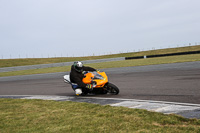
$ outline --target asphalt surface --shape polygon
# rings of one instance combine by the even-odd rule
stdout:
[[[107,73],[110,82],[114,84],[120,88],[120,92],[119,95],[97,95],[94,97],[101,97],[134,99],[147,100],[165,101],[174,102],[189,103],[200,104],[200,62],[189,62],[187,63],[181,63],[169,64],[157,65],[134,67],[116,68],[103,70]],[[63,75],[68,74],[67,72],[63,73],[41,74],[24,76],[2,77],[0,79],[0,95],[46,95],[69,96],[74,96],[74,92],[71,88],[71,86],[63,82]]]
[[[181,115],[187,118],[196,118],[200,119],[200,74],[200,62],[189,62],[185,63],[179,63],[169,64],[155,65],[145,66],[131,67],[117,68],[107,69],[101,70],[106,72],[109,78],[109,81],[119,87],[120,91],[119,95],[90,95],[82,97],[76,97],[70,85],[63,82],[63,76],[69,72],[61,73],[40,74],[32,75],[20,76],[4,77],[0,77],[0,98],[11,98],[34,99],[54,100],[63,101],[69,101],[84,102],[95,103],[105,105],[118,106],[122,106],[132,108],[146,109],[152,111],[160,112],[170,114],[168,113],[173,113]]]

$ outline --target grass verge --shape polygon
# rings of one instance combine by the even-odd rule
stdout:
[[[137,66],[152,65],[159,64],[176,63],[181,62],[185,62],[200,61],[200,54],[196,54],[192,55],[188,55],[172,56],[166,57],[150,58],[144,59],[130,60],[116,61],[99,63],[87,64],[89,66],[100,69],[107,68],[111,68]],[[0,73],[0,77],[9,76],[25,75],[36,74],[46,73],[63,72],[70,71],[71,66],[62,66],[64,67],[59,67],[45,68],[39,69],[25,70],[9,72],[4,72]]]
[[[82,103],[78,103],[66,101],[61,102],[55,101],[34,100],[12,99],[0,99],[0,132],[3,133],[14,132],[18,133],[27,132],[33,132],[42,133],[47,132],[51,133],[52,132],[61,133],[68,132],[75,133],[82,132],[80,133],[99,132],[117,133],[128,132],[161,132],[170,133],[174,132],[178,133],[191,132],[200,132],[200,120],[194,119],[187,119],[180,116],[174,115],[166,115],[159,113],[146,111],[146,110],[135,109],[131,109],[123,107],[119,107],[103,106],[95,104]]]
[[[24,66],[27,65],[46,64],[54,63],[67,62],[75,61],[80,60],[78,61],[89,60],[101,59],[108,58],[125,57],[129,57],[140,56],[148,55],[165,54],[171,53],[182,52],[195,51],[200,50],[200,45],[196,45],[198,46],[190,46],[186,47],[172,48],[165,49],[153,50],[138,52],[123,53],[119,54],[115,54],[99,56],[95,56],[81,57],[72,57],[48,58],[37,58],[19,59],[0,59],[0,68],[3,67]]]

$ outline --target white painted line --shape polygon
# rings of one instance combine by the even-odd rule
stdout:
[[[185,103],[173,102],[161,101],[147,100],[131,99],[115,98],[111,98],[97,97],[93,97],[77,96],[65,96],[49,95],[0,95],[1,96],[10,97],[14,96],[15,97],[23,96],[21,97],[40,97],[45,99],[45,97],[49,97],[60,98],[68,99],[77,97],[78,98],[96,99],[100,99],[105,100],[103,99],[107,100],[105,99],[110,100],[116,100],[127,101],[138,102],[142,103],[140,102],[146,103],[144,102],[149,103],[150,103],[154,104],[152,103],[168,104],[178,105],[191,106],[200,107],[200,104]]]
[[[146,100],[129,99],[113,98],[107,98],[97,97],[71,96],[58,96],[52,95],[54,96],[46,95],[0,95],[0,96],[5,97],[15,98],[26,99],[36,99],[51,100],[55,100],[60,101],[58,100],[68,101],[72,101],[75,99],[76,102],[77,98],[81,102],[89,102],[90,104],[91,99],[95,99],[98,100],[93,102],[99,104],[99,100],[111,100],[115,101],[111,104],[109,104],[105,102],[105,104],[112,106],[121,106],[130,108],[145,109],[150,111],[159,112],[167,114],[171,114],[172,113],[176,114],[181,112],[188,111],[200,110],[200,104],[194,104],[171,102],[158,101]]]
[[[166,104],[180,105],[189,106],[193,106],[200,107],[200,104],[185,103],[173,102],[161,101],[147,100],[132,99],[128,99],[118,98],[110,98],[96,97],[84,97],[82,98],[96,99],[101,99],[116,100],[128,101],[141,102],[155,103]]]
[[[19,99],[35,99],[50,100],[66,100],[66,101],[75,98],[71,96],[72,97],[68,96],[62,96],[48,95],[0,95],[1,96],[8,97],[12,97],[10,98],[15,97],[23,97]]]

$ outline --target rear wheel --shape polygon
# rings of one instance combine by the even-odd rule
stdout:
[[[113,84],[111,83],[107,83],[105,87],[107,89],[108,93],[116,95],[119,93],[119,88]]]

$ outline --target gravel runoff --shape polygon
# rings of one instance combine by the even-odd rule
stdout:
[[[64,63],[59,63],[47,64],[31,65],[25,66],[9,67],[0,68],[0,72],[4,72],[15,71],[23,70],[34,69],[44,68],[53,67],[65,66],[69,66],[73,64],[73,62],[62,62]],[[125,60],[125,57],[120,57],[118,58],[111,58],[103,59],[91,60],[81,61],[85,64],[96,63],[105,62],[116,61]]]

